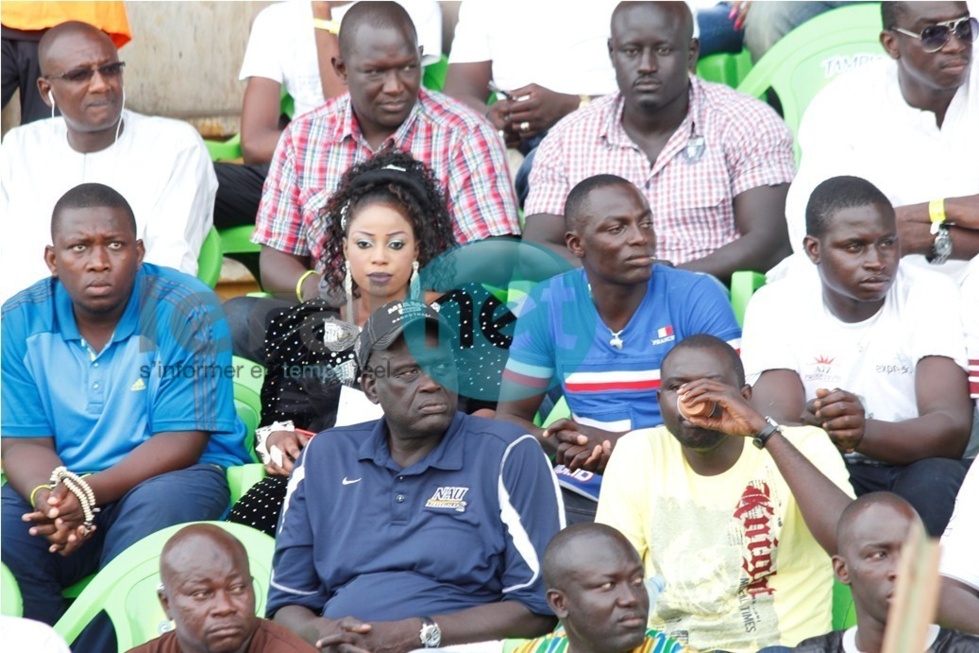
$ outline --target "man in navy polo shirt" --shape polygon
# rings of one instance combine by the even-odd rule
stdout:
[[[418,648],[541,635],[555,626],[541,577],[541,559],[549,539],[563,526],[561,497],[548,461],[534,437],[515,425],[465,415],[456,411],[456,369],[447,337],[450,328],[431,307],[410,301],[389,303],[373,313],[364,328],[358,348],[362,388],[369,399],[384,409],[382,420],[328,431],[310,440],[293,472],[280,521],[267,614],[322,648],[348,644],[370,651],[403,652]]]
[[[71,189],[57,202],[52,215],[52,244],[45,249],[45,259],[52,275],[9,299],[2,308],[2,454],[8,483],[2,487],[2,559],[18,580],[24,603],[24,616],[53,624],[65,609],[61,589],[100,568],[142,537],[174,523],[218,518],[228,507],[229,495],[223,467],[245,462],[244,429],[234,411],[228,329],[213,292],[190,275],[142,262],[143,252],[131,206],[118,192],[101,184],[87,183]],[[102,644],[80,645],[75,650],[111,650]]]

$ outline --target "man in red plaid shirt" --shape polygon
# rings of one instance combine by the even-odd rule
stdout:
[[[503,143],[489,122],[447,96],[421,89],[421,58],[414,26],[405,10],[394,2],[367,2],[354,5],[345,15],[339,33],[340,56],[332,60],[336,73],[350,91],[290,123],[277,146],[258,212],[253,242],[263,245],[260,261],[263,287],[270,292],[293,296],[300,278],[309,268],[321,272],[319,258],[324,248],[325,226],[319,215],[347,168],[368,158],[383,146],[401,148],[431,167],[444,186],[454,223],[456,238],[460,243],[520,233],[516,203],[505,161]],[[319,273],[306,276],[299,292],[304,299],[318,296]]]
[[[569,190],[582,180],[603,172],[624,177],[644,192],[652,210],[659,258],[682,268],[710,273],[727,283],[732,272],[742,269],[766,271],[790,253],[784,217],[785,196],[795,173],[791,133],[775,112],[759,101],[721,85],[707,83],[688,73],[698,56],[699,42],[693,38],[693,18],[685,2],[622,2],[613,13],[609,49],[620,92],[595,101],[557,123],[538,148],[530,178],[530,192],[526,205],[525,239],[550,246],[573,261],[564,245],[563,208]]]

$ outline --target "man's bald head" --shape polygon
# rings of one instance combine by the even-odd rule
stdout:
[[[210,551],[226,554],[239,566],[244,575],[250,576],[250,570],[247,551],[238,539],[223,529],[213,524],[192,524],[181,529],[167,541],[161,554],[160,562],[161,579],[165,585],[178,573],[183,573],[185,562],[194,559],[199,560],[203,553]]]
[[[377,29],[384,28],[390,28],[401,30],[417,50],[417,34],[416,29],[407,11],[399,3],[388,1],[378,1],[374,2],[359,2],[350,7],[342,19],[338,38],[340,54],[344,59],[349,58],[351,52],[356,46],[360,28],[366,25]]]
[[[567,581],[591,555],[597,549],[612,552],[615,557],[630,564],[641,564],[641,559],[632,544],[616,529],[608,525],[596,523],[580,523],[571,525],[557,533],[550,542],[545,552],[542,564],[542,573],[546,588],[565,590]]]
[[[837,526],[837,548],[841,555],[847,556],[847,551],[862,544],[856,541],[857,536],[855,527],[869,510],[879,507],[884,507],[891,510],[898,515],[907,520],[909,524],[913,522],[920,522],[920,518],[911,504],[903,498],[891,492],[873,492],[861,496],[847,506],[842,513]]]
[[[61,71],[49,71],[48,66],[53,55],[60,55],[60,45],[70,40],[65,37],[86,36],[105,43],[114,50],[117,50],[111,38],[105,33],[96,27],[80,21],[67,21],[49,29],[42,37],[38,45],[38,58],[42,76]]]
[[[663,1],[659,2],[642,2],[630,0],[625,0],[617,5],[612,15],[611,28],[614,37],[617,25],[626,25],[632,18],[632,12],[651,9],[669,16],[671,21],[678,26],[678,30],[684,41],[688,42],[694,37],[694,18],[690,8],[686,2]]]
[[[566,231],[579,231],[580,226],[585,222],[590,215],[591,206],[589,200],[593,192],[600,189],[614,187],[621,187],[621,192],[641,195],[632,183],[619,176],[611,174],[600,174],[585,179],[575,185],[569,193],[565,202],[564,217]]]

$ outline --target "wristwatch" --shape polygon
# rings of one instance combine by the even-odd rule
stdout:
[[[777,432],[781,432],[781,426],[770,417],[766,416],[765,419],[767,423],[765,427],[753,438],[753,443],[757,448],[761,449],[765,448],[768,440]]]
[[[933,233],[935,233],[935,239],[933,244],[932,253],[927,258],[928,262],[935,265],[940,265],[945,263],[951,255],[953,247],[950,235],[950,227],[944,223],[934,223]]]
[[[427,648],[439,648],[441,641],[441,632],[439,626],[428,616],[421,617],[422,625],[419,633],[419,637],[422,647]]]

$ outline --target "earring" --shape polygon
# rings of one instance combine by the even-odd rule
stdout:
[[[352,286],[352,276],[349,261],[345,261],[345,275],[343,281],[343,285],[346,299],[347,315],[347,321],[354,322],[354,316],[353,312],[354,308],[354,302]]]
[[[417,259],[412,262],[412,273],[410,279],[410,285],[414,286],[418,280],[419,264]]]

